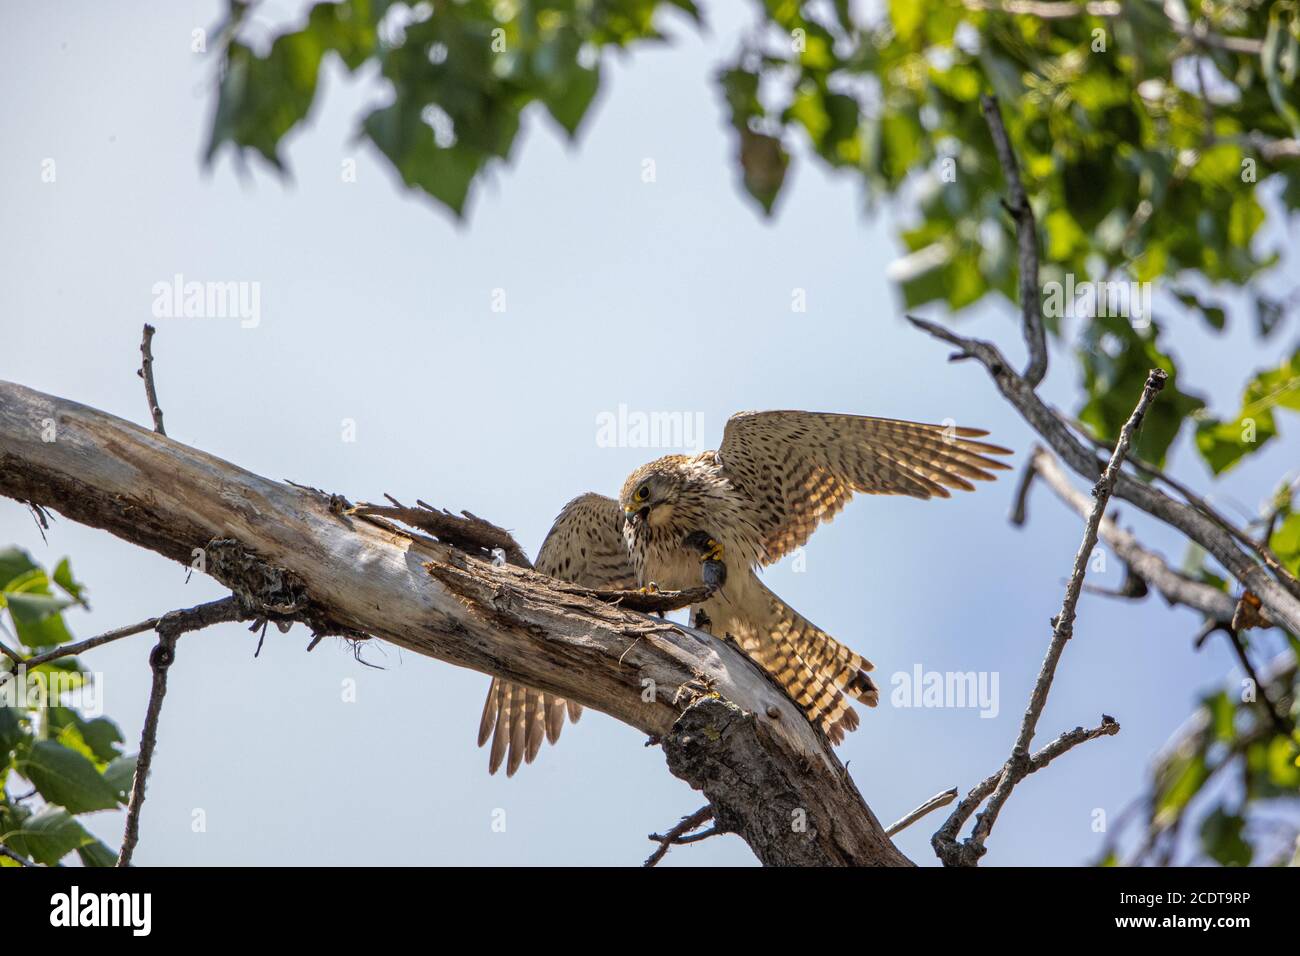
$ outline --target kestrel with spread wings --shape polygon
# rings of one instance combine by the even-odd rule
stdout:
[[[706,601],[691,608],[691,621],[716,635],[729,637],[779,683],[815,724],[837,743],[860,722],[849,698],[874,708],[880,696],[868,673],[874,666],[788,606],[760,581],[756,571],[803,545],[822,522],[831,520],[855,493],[948,498],[951,489],[974,490],[973,481],[991,480],[1009,465],[990,456],[1010,455],[1010,450],[980,441],[984,430],[860,416],[793,411],[739,413],[728,420],[720,449],[695,456],[669,455],[638,468],[625,482],[618,501],[591,492],[566,504],[538,552],[537,571],[591,588],[655,587],[674,590],[700,586],[702,559],[726,562],[727,577]],[[492,739],[489,768],[494,773],[505,759],[508,775],[536,757],[543,739],[557,740],[566,714],[575,722],[582,708],[552,695],[494,678],[479,729],[479,746]]]

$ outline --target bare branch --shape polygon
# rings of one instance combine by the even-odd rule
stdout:
[[[1017,161],[1008,136],[996,98],[989,95],[981,95],[981,105],[1008,187],[1009,197],[1005,204],[1016,222],[1018,245],[1019,291],[1024,335],[1030,360],[1022,376],[1032,389],[1045,378],[1048,364],[1047,347],[1040,303],[1038,238],[1034,214],[1023,187]]]
[[[1190,505],[1221,529],[1240,545],[1255,553],[1273,573],[1278,582],[1295,596],[1300,599],[1300,582],[1285,567],[1269,547],[1267,536],[1258,540],[1226,519],[1203,498],[1184,484],[1138,456],[1130,454],[1127,459],[1139,472],[1166,485],[1182,497]],[[1093,436],[1080,421],[1057,413],[1061,420],[1074,428],[1077,433],[1096,448],[1108,455],[1113,447]]]
[[[672,845],[699,841],[718,832],[716,827],[692,837],[686,835],[714,817],[713,805],[707,805],[685,817],[665,834],[650,834],[648,838],[661,844],[642,865],[647,868],[654,867],[664,856]]]
[[[1014,788],[1030,771],[1031,760],[1029,749],[1053,682],[1057,666],[1066,644],[1072,636],[1077,607],[1091,554],[1097,542],[1104,511],[1117,481],[1124,458],[1149,407],[1168,380],[1164,370],[1152,369],[1132,415],[1123,427],[1108,465],[1093,490],[1094,501],[1075,560],[1060,612],[1053,622],[1053,634],[1010,756],[1002,770],[987,807],[978,817],[972,835],[958,847],[953,840],[941,841],[936,833],[936,850],[946,865],[974,865],[985,851],[985,844],[1003,806]],[[1057,739],[1063,751],[1090,737],[1080,730],[1076,741],[1069,742],[1070,734]],[[1098,730],[1096,734],[1113,733],[1118,729],[1111,718],[1103,718],[1103,727],[1115,726],[1115,730]]]
[[[1219,629],[1226,634],[1241,665],[1257,690],[1261,702],[1276,732],[1283,737],[1290,737],[1294,729],[1293,723],[1285,716],[1281,707],[1272,699],[1267,682],[1262,681],[1249,658],[1244,643],[1238,630],[1231,627],[1223,627]]]
[[[159,641],[150,655],[150,664],[153,674],[151,692],[143,727],[129,802],[123,840],[116,867],[128,867],[139,837],[139,819],[145,796],[146,781],[151,767],[162,703],[167,689],[167,672],[174,660],[176,642],[182,634],[221,622],[247,619],[250,615],[238,599],[232,596],[187,609],[169,612],[156,622]]]
[[[145,621],[113,630],[87,639],[67,644],[23,661],[29,669],[52,661],[74,656],[92,648],[153,629],[157,626],[160,618],[152,618]]]
[[[1193,505],[1174,500],[1159,489],[1126,474],[1121,474],[1116,482],[1114,494],[1180,531],[1206,549],[1222,566],[1248,589],[1258,595],[1274,621],[1294,632],[1300,632],[1300,599],[1242,550],[1233,534]],[[1071,469],[1091,480],[1101,473],[1103,467],[1094,452],[1087,448],[1054,410],[1043,403],[1024,379],[1015,373],[997,348],[989,342],[960,336],[938,324],[910,316],[909,320],[918,328],[974,357],[987,369],[999,390]]]
[[[935,810],[948,805],[954,801],[958,794],[958,788],[954,787],[934,796],[885,829],[888,836],[893,837],[904,829]]]
[[[143,380],[147,398],[155,430],[158,434],[165,435],[163,420],[163,413],[158,403],[153,373],[153,359],[151,347],[152,339],[156,329],[151,325],[146,323],[143,328],[143,335],[140,349],[142,356],[142,364],[137,373]]]
[[[966,852],[964,844],[957,844],[956,839],[961,827],[996,788],[1003,776],[1005,768],[1001,768],[968,792],[932,839],[932,845],[946,866],[974,866],[978,860],[978,855]],[[1081,726],[1062,734],[1030,757],[1026,766],[1025,777],[1041,770],[1057,758],[1080,744],[1099,737],[1117,734],[1121,727],[1112,717],[1103,714],[1102,721],[1097,727],[1085,729]]]

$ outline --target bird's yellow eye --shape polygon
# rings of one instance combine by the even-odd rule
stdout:
[[[647,486],[643,486],[638,489],[635,496],[637,501],[644,501],[648,499],[649,495],[649,491]]]

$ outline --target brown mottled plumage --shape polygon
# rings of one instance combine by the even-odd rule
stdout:
[[[629,589],[638,586],[622,534],[623,515],[615,500],[590,492],[569,502],[557,517],[540,550],[534,567],[541,573],[590,588]],[[577,723],[582,711],[581,705],[543,692],[494,678],[491,683],[480,724],[477,745],[482,746],[492,737],[488,771],[494,774],[506,758],[507,776],[512,776],[523,761],[531,763],[539,751],[543,737],[555,744],[561,734],[566,710],[570,720]]]
[[[671,590],[700,584],[700,556],[682,543],[692,532],[704,532],[719,545],[728,573],[725,584],[709,600],[690,610],[693,621],[702,610],[714,635],[728,635],[781,684],[812,720],[837,743],[859,723],[847,697],[875,707],[879,694],[867,673],[873,665],[801,616],[761,583],[755,571],[803,545],[821,522],[831,520],[855,493],[908,495],[915,498],[950,497],[949,489],[975,490],[972,481],[994,479],[992,472],[1010,467],[988,456],[1010,454],[1008,449],[974,440],[988,434],[983,430],[868,417],[795,411],[743,412],[729,419],[720,449],[696,456],[670,455],[640,467],[626,480],[617,503],[598,495],[585,495],[565,507],[542,548],[537,569],[588,586],[624,586],[627,578]],[[518,689],[508,696],[494,680],[480,733],[480,746],[491,730],[490,712],[496,707],[497,738],[493,745],[492,770],[510,742],[510,773],[519,765],[515,747],[530,762],[541,742],[538,713],[556,704],[527,707],[528,690]]]

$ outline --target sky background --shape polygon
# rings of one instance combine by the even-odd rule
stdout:
[[[326,70],[310,126],[288,140],[289,182],[256,165],[243,177],[227,154],[205,173],[200,158],[213,106],[214,56],[191,53],[191,31],[218,23],[218,3],[162,3],[8,3],[0,17],[0,142],[0,376],[146,424],[149,418],[137,369],[141,324],[155,320],[156,378],[169,436],[261,473],[372,501],[388,494],[474,512],[510,528],[531,555],[564,502],[589,489],[613,495],[631,469],[674,448],[600,447],[596,417],[618,410],[700,413],[706,447],[717,447],[727,416],[738,410],[793,407],[985,426],[1022,461],[1034,438],[974,363],[947,364],[948,348],[909,328],[885,270],[897,253],[891,212],[868,218],[858,187],[810,162],[801,147],[775,220],[762,222],[735,179],[732,141],[712,74],[750,20],[740,3],[709,4],[709,35],[669,18],[672,43],[605,60],[605,83],[576,147],[541,113],[530,113],[511,165],[494,170],[462,223],[399,183],[374,151],[353,142],[359,115],[383,94],[377,80]],[[368,669],[336,638],[306,655],[307,630],[270,631],[259,659],[244,625],[225,625],[183,638],[170,682],[135,862],[149,864],[639,864],[653,847],[645,838],[703,804],[635,730],[592,711],[513,778],[490,777],[474,739],[488,677],[376,643],[361,648]],[[1004,761],[1046,647],[1082,523],[1040,487],[1025,530],[1008,525],[1015,474],[953,500],[859,499],[810,541],[803,573],[784,560],[765,581],[810,619],[874,661],[885,700],[838,751],[875,812],[886,824],[946,787],[970,788]],[[1151,757],[1207,691],[1239,676],[1226,643],[1191,649],[1197,617],[1152,598],[1136,606],[1085,594],[1037,740],[1112,714],[1123,732],[1079,748],[1018,787],[990,840],[986,864],[1081,864],[1101,849],[1094,810],[1113,818],[1143,786]],[[69,554],[93,607],[67,616],[77,638],[221,596],[218,584],[108,535],[59,519],[44,543],[25,507],[0,498],[0,545],[19,544],[48,567]],[[1235,410],[1245,376],[1276,359],[1295,326],[1261,349],[1242,309],[1225,336],[1168,316],[1183,387],[1200,391],[1218,413]],[[1255,508],[1300,456],[1295,423],[1283,420],[1284,436],[1215,486],[1183,436],[1170,468],[1234,516]],[[179,273],[192,280],[260,283],[261,324],[243,329],[238,319],[152,319],[152,286]],[[106,708],[135,750],[148,693],[150,636],[142,635],[98,649],[84,659],[100,673]],[[997,672],[1000,710],[896,708],[887,703],[893,674],[924,670]],[[960,318],[963,331],[995,339],[1017,363],[1024,355],[1012,306],[992,300]],[[752,864],[752,853],[729,835],[671,851],[662,865]],[[1044,395],[1073,411],[1079,387],[1067,348],[1057,348]],[[1120,503],[1145,542],[1181,561],[1183,544]],[[927,866],[937,815],[901,835],[900,849]],[[116,848],[123,814],[93,815],[89,827]],[[1297,236],[1274,223],[1262,241],[1280,249]],[[1112,560],[1091,583],[1118,587],[1121,566]],[[293,4],[261,13],[268,37]],[[793,289],[806,289],[807,313],[791,312]],[[643,159],[655,160],[657,182],[642,182]],[[41,181],[43,160],[56,161],[56,182]],[[493,289],[505,289],[506,312],[492,311]],[[344,161],[356,160],[356,182],[343,182]]]

